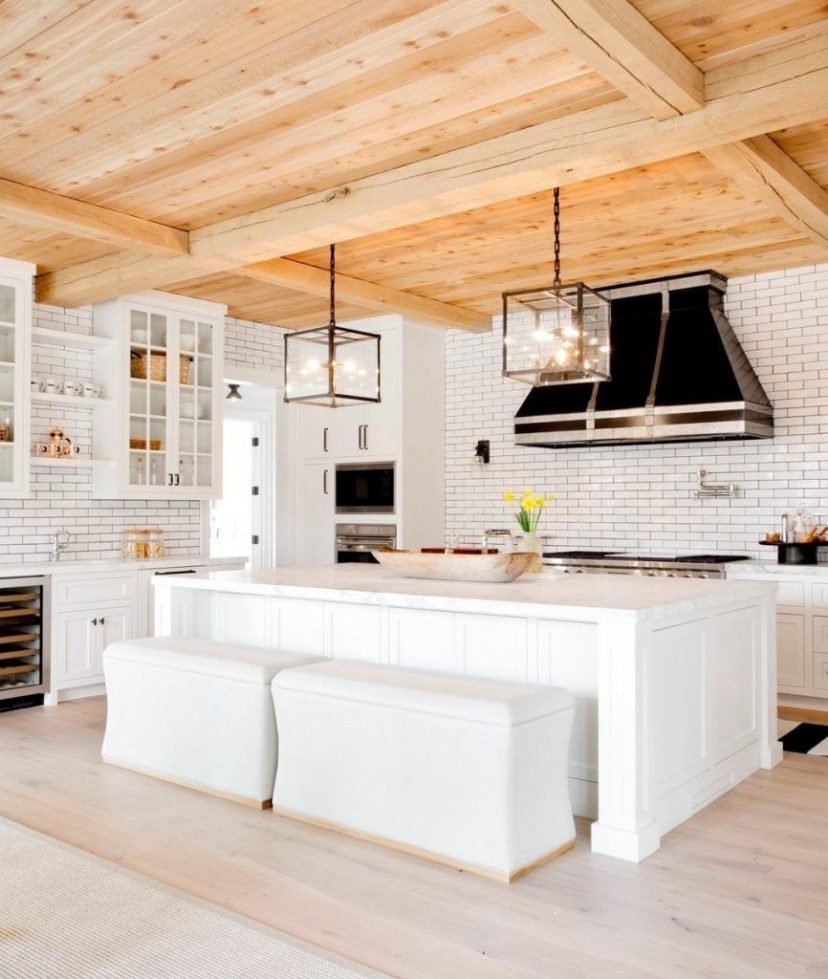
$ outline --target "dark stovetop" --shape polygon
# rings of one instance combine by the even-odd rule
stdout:
[[[582,560],[632,561],[670,563],[720,564],[748,559],[748,555],[708,554],[701,554],[670,556],[661,555],[657,556],[622,553],[615,551],[587,550],[563,550],[544,552],[542,557],[576,561]]]

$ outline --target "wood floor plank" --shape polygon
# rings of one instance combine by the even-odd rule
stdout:
[[[828,793],[828,760],[788,754],[777,770],[757,774],[666,837],[659,852],[639,866],[591,854],[586,821],[579,820],[577,850],[509,886],[273,815],[100,763],[99,752],[105,714],[104,700],[96,698],[0,715],[0,814],[136,871],[401,979],[623,979],[723,977],[758,979],[828,976],[828,848],[821,846]]]

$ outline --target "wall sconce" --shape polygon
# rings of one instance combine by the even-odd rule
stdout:
[[[241,384],[235,383],[228,383],[229,392],[226,396],[226,400],[242,400],[243,397],[239,389]]]
[[[476,445],[475,450],[475,461],[480,465],[485,465],[490,463],[490,440],[479,440]]]

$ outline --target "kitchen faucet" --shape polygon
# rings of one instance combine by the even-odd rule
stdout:
[[[60,556],[68,547],[71,538],[69,533],[65,531],[58,531],[53,534],[52,546],[51,548],[50,561],[57,562],[60,560]]]

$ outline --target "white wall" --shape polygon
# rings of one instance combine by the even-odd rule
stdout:
[[[19,501],[0,501],[0,561],[44,561],[48,556],[53,532],[67,529],[73,538],[65,558],[80,559],[111,557],[120,553],[121,529],[140,524],[164,528],[167,553],[177,556],[195,554],[201,550],[201,519],[199,502],[111,501],[91,500],[90,471],[81,469],[61,471],[33,468],[31,498]],[[229,366],[242,365],[277,372],[282,366],[283,332],[270,326],[227,318],[224,357]],[[51,375],[86,380],[91,378],[91,354],[85,351],[35,345],[33,352],[33,374],[43,376]],[[61,425],[71,439],[87,451],[91,438],[90,412],[37,405],[33,412],[33,441],[42,441],[51,426]],[[34,325],[85,333],[92,332],[91,309],[69,310],[34,304]]]
[[[729,280],[726,312],[775,408],[776,436],[770,441],[685,444],[560,450],[521,449],[513,443],[513,417],[528,389],[523,384],[501,378],[501,332],[499,320],[492,334],[468,334],[453,330],[447,337],[446,393],[447,411],[447,534],[459,534],[463,542],[478,543],[483,527],[515,527],[511,508],[502,502],[502,491],[527,487],[558,494],[558,503],[546,511],[539,529],[551,547],[584,546],[684,552],[718,551],[770,556],[758,543],[760,533],[777,528],[782,511],[802,504],[828,524],[828,288],[828,264]],[[735,482],[741,491],[737,499],[694,500],[691,496],[698,467],[706,467],[713,482]],[[471,461],[477,439],[491,439],[492,464],[482,469]]]

